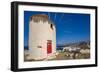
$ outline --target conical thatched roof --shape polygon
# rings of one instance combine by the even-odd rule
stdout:
[[[34,14],[36,15],[32,15],[30,18],[30,21],[38,22],[43,21],[44,22],[48,22],[49,24],[53,24],[55,27],[55,24],[50,20],[48,15],[44,14]]]
[[[42,22],[50,21],[50,20],[48,16],[49,15],[43,14],[34,14],[36,15],[32,15],[30,19],[30,20],[35,22],[44,21]]]

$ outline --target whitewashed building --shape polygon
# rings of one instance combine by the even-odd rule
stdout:
[[[90,49],[81,49],[80,52],[82,54],[89,54],[90,53]]]
[[[48,55],[50,57],[51,55],[53,59],[53,56],[52,56],[56,51],[56,29],[54,23],[49,19],[48,15],[42,14],[37,14],[32,16],[31,16],[29,24],[29,49],[30,59],[40,60],[48,58]]]
[[[64,47],[63,50],[64,52],[64,50],[72,52],[73,51],[77,51],[81,49],[82,48],[76,47]]]

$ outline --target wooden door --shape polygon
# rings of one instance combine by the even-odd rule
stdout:
[[[47,54],[53,53],[52,52],[52,42],[53,41],[49,40],[47,42]]]

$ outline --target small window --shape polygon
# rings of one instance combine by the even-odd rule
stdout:
[[[53,31],[53,24],[50,25],[50,26]]]
[[[42,46],[37,46],[38,48],[42,48]]]

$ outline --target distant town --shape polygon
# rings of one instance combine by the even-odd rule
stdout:
[[[57,53],[61,54],[59,56],[63,55],[64,59],[66,58],[67,59],[86,59],[90,58],[90,41],[80,41],[82,42],[71,43],[62,45],[58,45],[57,48]],[[64,57],[64,55],[65,55],[65,56]]]

